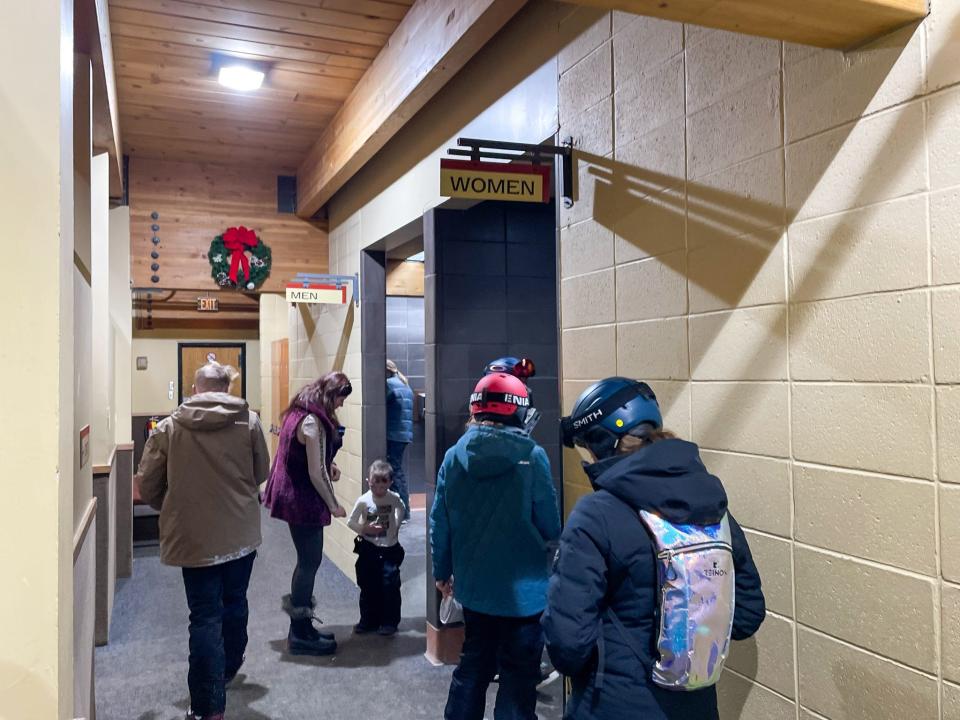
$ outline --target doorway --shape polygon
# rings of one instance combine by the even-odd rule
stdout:
[[[185,395],[184,390],[192,387],[195,373],[200,367],[212,361],[231,366],[238,371],[239,376],[232,381],[229,390],[231,394],[241,398],[245,398],[246,389],[245,384],[245,345],[230,343],[186,343],[180,342],[178,346],[178,375],[179,379],[178,404],[183,402]]]
[[[406,528],[405,542],[413,541],[412,529],[416,529],[419,548],[405,546],[404,614],[414,607],[426,617],[428,658],[435,663],[456,663],[462,642],[462,628],[443,625],[439,619],[439,597],[432,576],[426,517],[433,502],[436,475],[446,450],[458,440],[469,416],[468,397],[489,362],[504,356],[529,357],[536,363],[536,376],[527,381],[542,417],[532,435],[548,454],[562,508],[561,459],[558,428],[560,416],[557,217],[555,203],[533,205],[490,201],[467,206],[450,204],[428,211],[422,218],[361,252],[361,362],[363,388],[384,387],[386,358],[391,357],[399,366],[405,357],[409,374],[418,382],[419,360],[417,323],[423,321],[423,390],[416,395],[422,404],[421,427],[424,440],[423,465],[424,512],[414,516],[417,528]],[[366,391],[363,402],[363,449],[365,466],[385,453],[386,405],[383,393]],[[555,681],[541,688],[537,712],[544,718],[558,718],[562,711],[561,684]],[[411,262],[419,262],[422,270],[422,315],[417,284],[410,285]],[[413,452],[408,448],[407,467],[412,470]],[[399,263],[408,265],[403,275],[397,276]],[[412,492],[418,481],[409,470]],[[391,274],[404,283],[387,281]]]
[[[426,501],[424,408],[426,400],[425,335],[424,304],[424,270],[422,237],[399,252],[388,252],[386,270],[386,357],[396,363],[400,376],[414,393],[413,423],[413,439],[403,455],[405,475],[412,510],[424,510]]]

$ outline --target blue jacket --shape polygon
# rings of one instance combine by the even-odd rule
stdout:
[[[718,521],[727,509],[727,498],[721,482],[704,468],[696,445],[677,439],[662,440],[629,455],[617,457],[586,467],[596,492],[581,499],[572,511],[562,535],[555,572],[550,581],[548,607],[542,619],[549,654],[556,669],[571,677],[572,691],[565,718],[579,720],[639,718],[646,720],[718,720],[716,687],[690,692],[665,690],[654,685],[650,679],[657,638],[658,587],[653,544],[637,513],[640,508],[655,511],[673,522],[705,524]],[[735,613],[732,636],[737,641],[755,634],[766,614],[760,579],[743,532],[731,515],[735,578]],[[628,632],[634,646],[645,654],[642,663],[621,633]],[[606,609],[612,609],[624,627],[621,631],[610,619]]]
[[[396,442],[413,443],[413,418],[414,394],[411,388],[396,376],[388,377],[386,382],[387,386],[387,440]]]
[[[527,617],[541,613],[545,607],[548,578],[547,543],[560,537],[560,521],[556,494],[546,452],[521,430],[479,425],[469,427],[457,444],[448,450],[438,474],[434,502],[432,507],[430,536],[434,577],[438,580],[454,579],[455,596],[467,609],[496,616]]]

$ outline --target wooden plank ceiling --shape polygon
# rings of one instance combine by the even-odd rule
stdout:
[[[411,0],[109,0],[124,149],[131,156],[265,166],[293,172],[409,10]],[[215,53],[265,63],[269,68],[263,88],[246,94],[219,85],[212,65]]]

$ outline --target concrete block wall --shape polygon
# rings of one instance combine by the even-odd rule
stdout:
[[[928,20],[846,54],[622,14],[571,8],[569,22],[595,21],[559,55],[560,137],[572,135],[579,149],[579,200],[561,215],[562,374],[565,411],[588,382],[622,373],[651,381],[664,406],[667,427],[701,444],[706,465],[723,479],[763,576],[770,615],[755,640],[736,644],[720,689],[723,720],[960,719],[960,324],[960,0],[933,0]],[[565,463],[567,509],[589,489],[574,457]]]
[[[341,480],[335,486],[336,496],[348,514],[362,491],[363,469],[362,465],[361,406],[362,395],[360,341],[360,312],[351,303],[345,306],[309,305],[288,306],[290,389],[292,393],[331,370],[340,370],[350,377],[353,391],[338,414],[340,422],[346,429],[343,446],[337,456],[337,463],[342,472]],[[330,231],[330,273],[352,275],[360,270],[359,223],[355,218]],[[346,575],[353,577],[354,569],[353,540],[355,535],[346,525],[345,520],[335,519],[325,532],[324,552]]]

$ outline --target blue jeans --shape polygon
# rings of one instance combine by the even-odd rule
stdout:
[[[393,482],[390,489],[397,493],[400,497],[402,501],[408,517],[410,513],[409,493],[406,475],[403,466],[403,459],[405,451],[409,443],[387,440],[387,459],[393,470]]]
[[[242,664],[247,641],[248,605],[246,595],[256,552],[242,558],[218,565],[195,568],[182,568],[183,577],[189,611],[189,659],[188,682],[192,712],[203,716],[221,713],[225,711],[225,678],[236,674]]]
[[[465,639],[458,667],[454,670],[443,720],[483,720],[487,687],[499,669],[500,677],[494,712],[494,720],[536,720],[536,687],[540,679],[540,665],[544,642],[538,615],[519,618],[486,615],[464,608]]]

